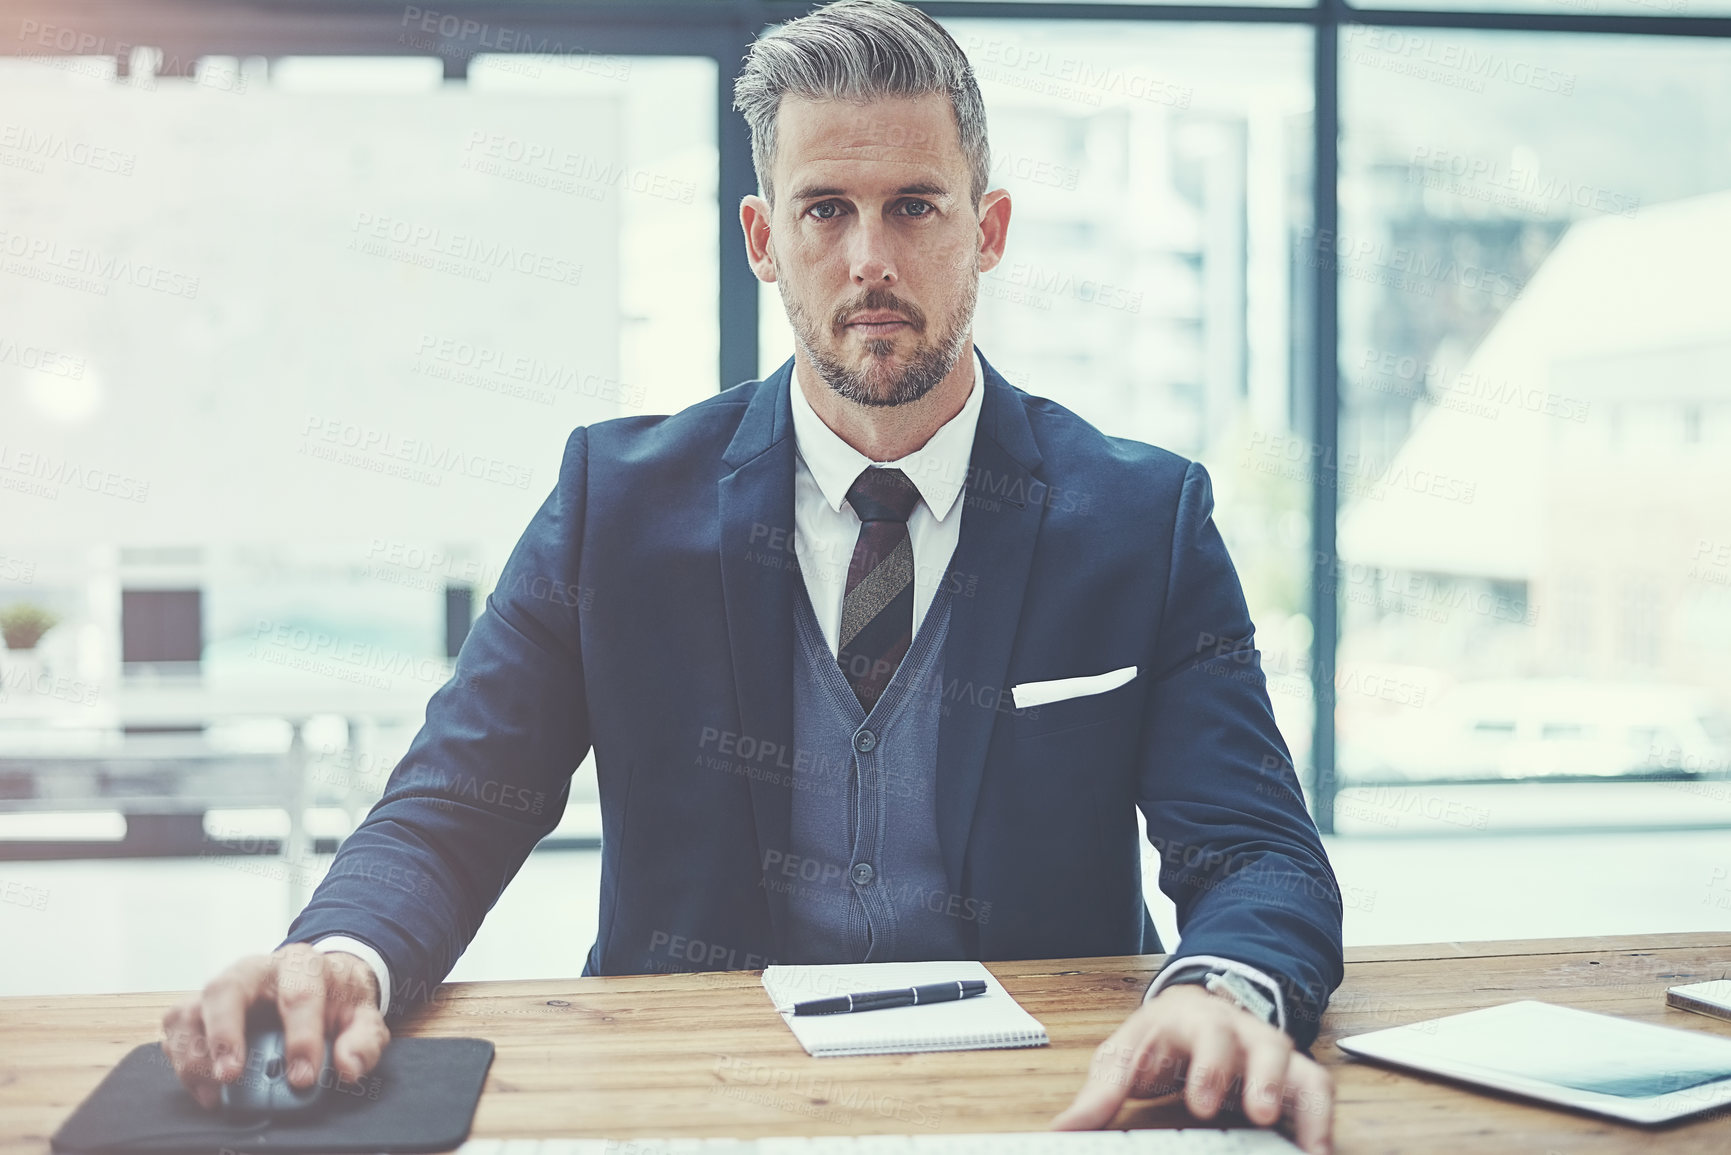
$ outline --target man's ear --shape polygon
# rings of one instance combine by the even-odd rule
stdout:
[[[1006,190],[998,189],[987,193],[982,197],[979,230],[979,271],[983,273],[991,270],[1001,261],[1005,248],[1011,212],[1010,194]]]
[[[770,244],[770,228],[771,206],[762,197],[752,194],[741,198],[740,217],[749,263],[755,276],[763,283],[774,283],[777,279]]]

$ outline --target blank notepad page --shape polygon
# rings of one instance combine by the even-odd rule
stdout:
[[[842,1014],[797,1016],[788,1011],[782,1015],[798,1040],[812,1056],[822,1056],[1039,1046],[1049,1042],[1044,1027],[1018,1004],[982,964],[976,961],[876,963],[767,967],[762,980],[771,1001],[780,1008],[806,1000],[958,980],[983,980],[988,988],[983,994],[955,1001]]]

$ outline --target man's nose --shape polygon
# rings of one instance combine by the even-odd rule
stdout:
[[[898,279],[888,231],[880,222],[864,221],[855,230],[852,238],[851,273],[856,284],[875,286],[894,285]]]

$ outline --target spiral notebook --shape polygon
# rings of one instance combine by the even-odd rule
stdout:
[[[984,994],[950,1002],[843,1014],[797,1016],[785,1011],[782,1017],[807,1052],[816,1057],[913,1052],[1043,1046],[1049,1041],[1044,1027],[1009,995],[996,978],[978,961],[769,966],[761,979],[773,1005],[784,1008],[809,999],[958,980],[984,980],[987,988]]]

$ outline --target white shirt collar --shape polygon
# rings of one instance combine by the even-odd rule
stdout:
[[[814,411],[795,378],[790,379],[791,407],[796,449],[833,511],[840,512],[848,490],[865,468],[875,464],[899,469],[914,483],[928,508],[939,521],[944,521],[964,487],[983,396],[983,364],[976,347],[974,358],[974,384],[961,410],[936,431],[922,447],[897,460],[876,464],[842,439]]]

